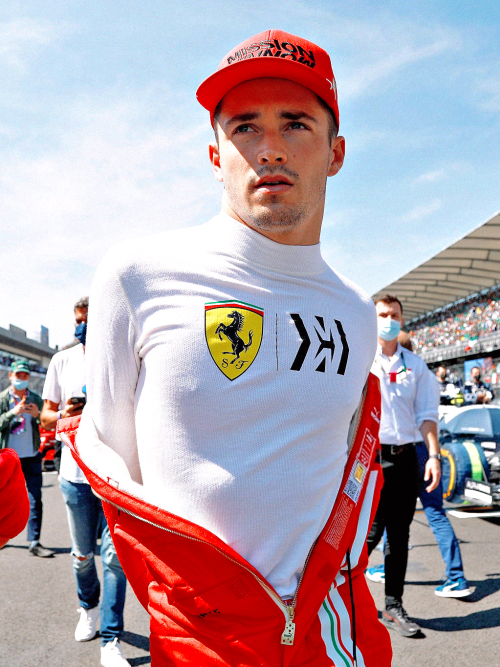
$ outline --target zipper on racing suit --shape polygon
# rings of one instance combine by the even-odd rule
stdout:
[[[294,641],[295,627],[293,620],[295,612],[295,605],[298,591],[305,569],[305,565],[295,594],[290,606],[286,604],[270,585],[257,576],[252,570],[231,557],[218,547],[208,542],[165,527],[157,524],[134,513],[103,497],[93,490],[94,495],[104,502],[114,507],[119,511],[131,516],[154,527],[184,538],[190,540],[210,546],[226,558],[244,569],[254,577],[254,578],[283,612],[286,620],[285,629],[280,640],[282,644],[292,645]],[[312,552],[314,545],[313,544],[306,560],[307,563]]]

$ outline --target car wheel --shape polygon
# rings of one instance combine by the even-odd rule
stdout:
[[[463,495],[464,491],[466,478],[470,478],[481,481],[489,476],[489,467],[485,457],[483,447],[472,441],[453,441],[441,447],[442,463],[442,474],[443,496],[444,500],[455,503],[460,503],[464,501]]]

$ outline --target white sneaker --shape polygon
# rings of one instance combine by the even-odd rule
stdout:
[[[130,667],[130,663],[124,657],[121,649],[120,642],[116,636],[112,641],[107,643],[101,647],[101,665],[104,667]]]
[[[77,610],[80,614],[80,618],[75,630],[75,640],[81,642],[88,641],[94,638],[97,633],[97,624],[99,617],[99,605],[91,609],[86,609],[81,607]]]

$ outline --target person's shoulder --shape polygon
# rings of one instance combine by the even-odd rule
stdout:
[[[81,345],[79,342],[78,344],[67,347],[55,353],[51,360],[51,364],[56,366],[64,364],[68,359],[79,354],[82,354]]]
[[[7,388],[1,391],[0,394],[0,400],[2,400],[6,398],[8,396],[9,392],[9,387],[7,387]]]
[[[327,274],[334,290],[337,290],[342,293],[342,297],[349,305],[349,309],[358,309],[363,316],[372,318],[375,323],[376,310],[372,299],[367,292],[353,281],[342,274],[336,271],[328,265],[328,270]]]

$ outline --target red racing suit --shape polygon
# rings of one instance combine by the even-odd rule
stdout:
[[[367,564],[366,537],[375,512],[382,483],[379,455],[378,429],[380,414],[379,380],[370,374],[354,424],[351,429],[350,449],[341,486],[331,514],[321,534],[312,546],[294,600],[284,603],[274,589],[250,563],[208,530],[152,505],[120,488],[112,470],[92,470],[74,443],[80,417],[59,420],[58,431],[86,475],[94,491],[103,501],[104,510],[122,567],[139,600],[150,615],[150,644],[152,667],[300,667],[390,667],[392,654],[388,632],[378,620],[377,611],[363,574]]]

